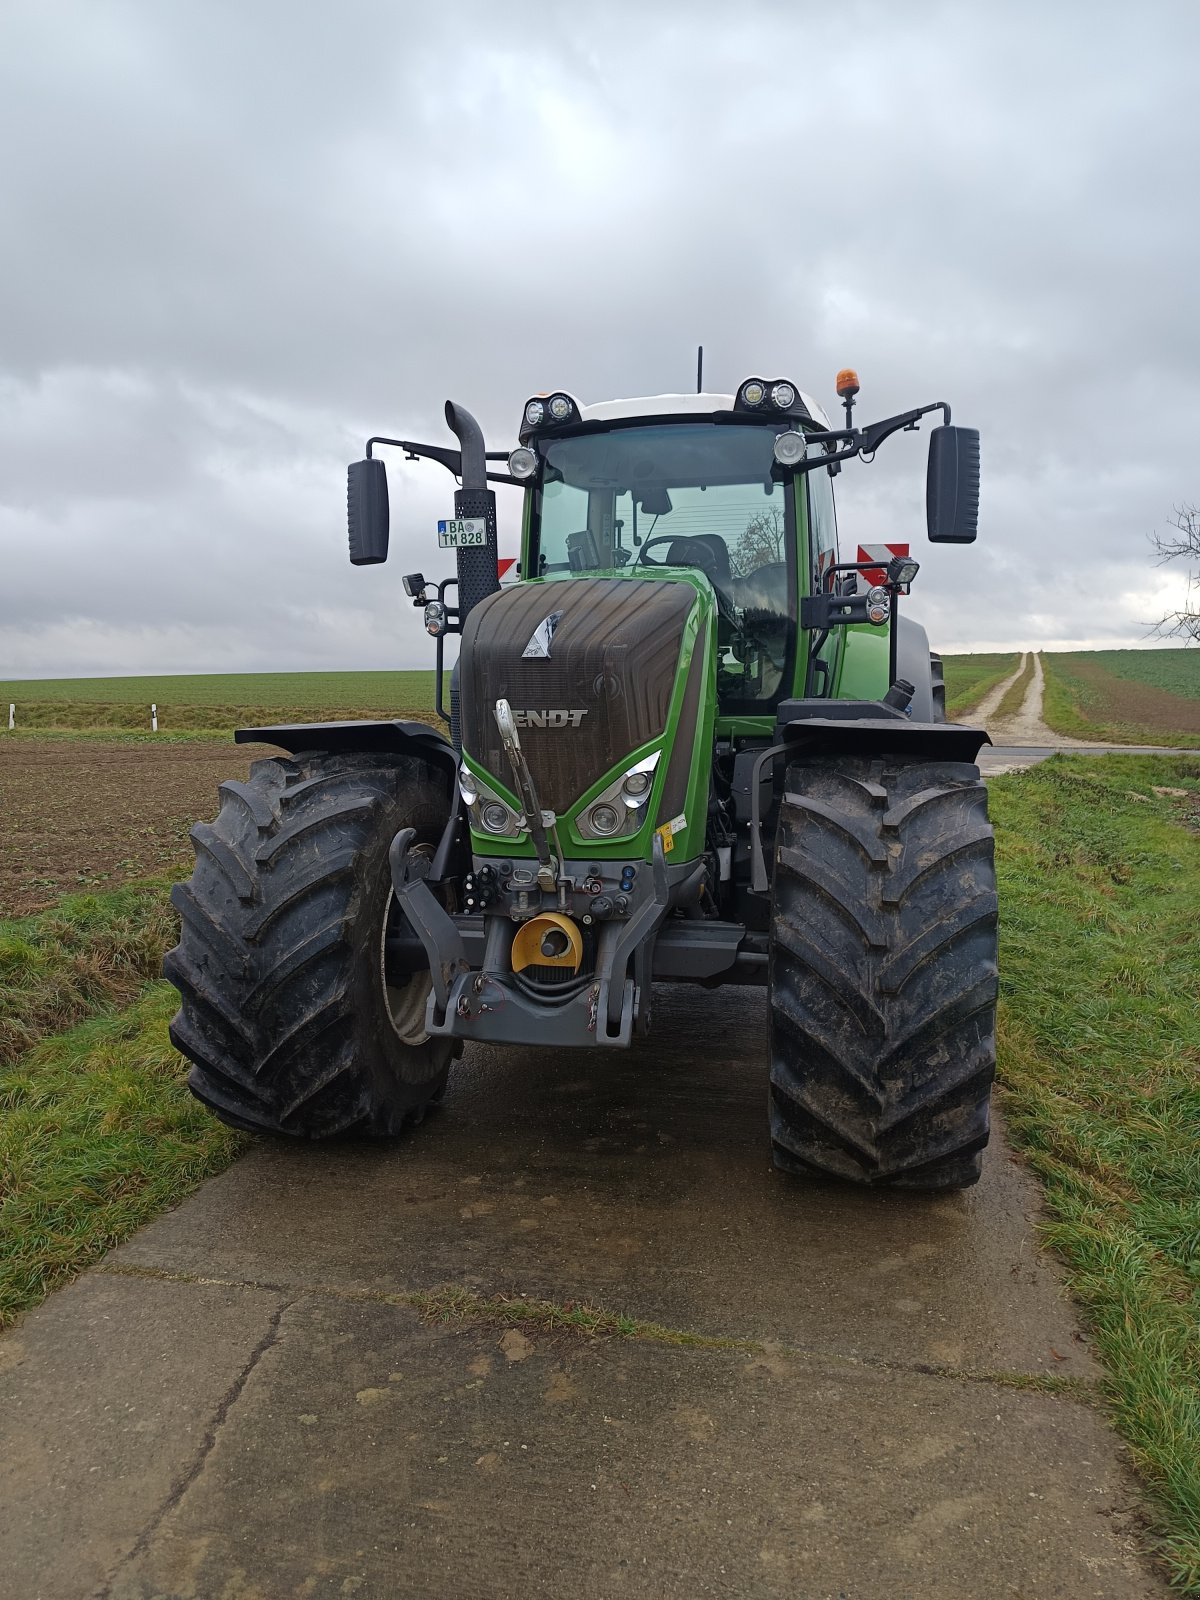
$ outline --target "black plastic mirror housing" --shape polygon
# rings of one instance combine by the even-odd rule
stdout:
[[[980,438],[978,430],[947,425],[935,428],[930,435],[927,482],[927,522],[928,536],[931,542],[969,543],[977,538],[980,479]]]
[[[387,560],[389,540],[389,503],[385,463],[381,459],[369,458],[350,464],[347,474],[347,507],[350,561],[355,565],[381,564]]]

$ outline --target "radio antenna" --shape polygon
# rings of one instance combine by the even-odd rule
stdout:
[[[698,394],[703,392],[702,384],[703,366],[703,345],[698,346],[696,391]]]

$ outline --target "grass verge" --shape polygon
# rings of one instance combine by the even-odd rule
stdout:
[[[0,1077],[0,1328],[16,1317],[227,1164],[243,1145],[243,1137],[221,1126],[183,1087],[184,1064],[169,1044],[166,1028],[176,1004],[175,990],[161,982],[147,987],[133,1006],[43,1041]]]
[[[13,1062],[46,1035],[63,1031],[95,1013],[128,1004],[139,994],[147,980],[160,976],[163,952],[176,938],[178,919],[168,900],[171,874],[110,892],[69,896],[47,912],[21,919],[0,922],[0,1067]]]
[[[944,656],[943,663],[947,695],[947,713],[952,719],[968,712],[976,706],[991,689],[1016,670],[1019,660],[1018,652]]]
[[[1200,911],[1200,758],[1063,757],[989,785],[998,832],[1002,925],[1001,1092],[1012,1136],[1042,1180],[1052,1218],[1047,1235],[1062,1254],[1107,1372],[1105,1387],[1117,1426],[1133,1450],[1157,1507],[1164,1553],[1179,1587],[1200,1595],[1200,1006],[1196,932]],[[1185,796],[1158,795],[1155,788],[1183,789]]]

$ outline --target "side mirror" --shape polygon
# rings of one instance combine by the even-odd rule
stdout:
[[[389,537],[389,504],[385,463],[381,459],[369,458],[350,464],[347,475],[347,507],[350,562],[355,565],[380,564],[387,560]]]
[[[980,475],[979,430],[948,425],[935,428],[930,436],[927,482],[927,528],[930,542],[972,543],[977,537]]]

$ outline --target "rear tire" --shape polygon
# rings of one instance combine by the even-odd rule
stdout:
[[[769,978],[771,1072],[770,1119],[775,1165],[793,1172],[832,1175],[865,1184],[934,1189],[962,1188],[977,1181],[989,1132],[989,1102],[995,1062],[994,1022],[997,987],[997,899],[986,791],[973,764],[921,760],[813,757],[789,765],[777,837]]]
[[[445,780],[411,757],[309,754],[254,762],[248,782],[224,782],[218,818],[191,831],[197,857],[193,878],[171,892],[182,921],[180,943],[165,957],[164,974],[180,991],[181,1006],[169,1029],[175,1047],[192,1062],[189,1087],[224,1122],[249,1130],[313,1139],[351,1132],[393,1136],[443,1094],[453,1043],[425,1035],[423,1000],[430,982],[427,970],[397,984],[384,981],[384,936],[394,908],[387,851],[397,831],[412,826],[427,855],[441,833],[449,800]]]

